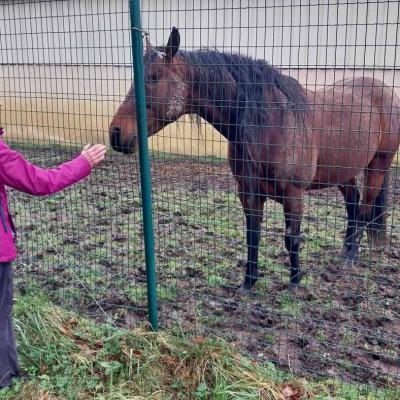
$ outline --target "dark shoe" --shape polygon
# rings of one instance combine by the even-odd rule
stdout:
[[[13,379],[18,379],[20,378],[20,374],[18,373],[16,374],[10,374],[7,376],[2,378],[1,382],[0,383],[0,390],[11,386]]]

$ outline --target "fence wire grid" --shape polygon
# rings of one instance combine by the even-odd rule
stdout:
[[[400,121],[399,29],[400,5],[398,1],[150,0],[141,2],[143,30],[148,33],[144,67],[150,150],[159,319],[161,328],[177,327],[186,332],[221,336],[236,344],[239,350],[300,375],[333,377],[372,392],[400,384],[400,317],[399,294],[400,219],[397,156]],[[1,123],[8,135],[3,139],[37,165],[54,166],[76,155],[85,143],[111,143],[106,161],[88,179],[54,196],[38,199],[10,190],[11,208],[18,230],[17,286],[20,292],[46,291],[52,300],[100,321],[108,320],[128,328],[145,323],[147,313],[146,280],[138,159],[136,150],[129,0],[3,1],[0,5],[0,63]],[[386,242],[376,247],[386,223]],[[305,275],[297,286],[298,264]],[[354,184],[361,190],[359,200]]]

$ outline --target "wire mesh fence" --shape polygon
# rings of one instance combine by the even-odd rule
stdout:
[[[178,327],[183,331],[224,336],[256,359],[268,360],[297,374],[335,377],[371,393],[382,387],[400,384],[399,268],[398,181],[397,156],[399,131],[398,34],[400,11],[398,1],[266,1],[250,0],[210,1],[142,1],[142,26],[149,35],[143,62],[150,150],[160,327]],[[137,154],[134,88],[132,81],[131,30],[128,1],[67,1],[1,2],[1,122],[8,132],[5,140],[39,165],[50,166],[72,157],[87,142],[110,142],[115,151],[110,151],[106,161],[86,182],[43,200],[11,191],[19,238],[18,286],[21,291],[46,290],[52,299],[100,320],[109,319],[128,328],[146,321],[146,274]],[[385,245],[373,247],[387,229]]]

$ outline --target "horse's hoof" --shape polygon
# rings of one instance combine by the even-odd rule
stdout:
[[[252,290],[253,287],[257,281],[257,279],[256,277],[252,277],[246,276],[244,281],[242,285],[240,286],[239,291],[240,293],[245,294],[249,294]]]
[[[289,283],[288,288],[287,287],[289,297],[292,298],[292,296],[297,297],[297,295],[300,289],[300,285],[297,283]]]
[[[349,252],[347,248],[345,247],[343,247],[338,256],[338,258],[342,260],[346,260],[348,258],[349,254]]]
[[[350,271],[354,269],[355,268],[355,264],[357,260],[358,256],[358,249],[354,249],[352,250],[344,246],[339,256],[339,258],[343,263],[343,268]]]
[[[343,260],[348,260],[346,259],[355,260],[358,258],[359,250],[360,252],[359,247],[352,248],[347,246],[348,245],[343,245],[341,252],[339,254],[339,258]]]
[[[303,271],[299,271],[296,275],[292,276],[291,275],[290,281],[290,285],[294,285],[298,286],[301,280],[305,274],[305,272]]]
[[[251,288],[248,287],[243,284],[244,285],[242,285],[238,288],[237,293],[241,295],[247,296],[251,294]]]
[[[351,271],[355,269],[355,261],[354,259],[346,258],[344,260],[344,268],[345,270],[349,270]]]
[[[289,283],[288,290],[290,294],[295,294],[297,293],[299,288],[299,284],[297,283]]]

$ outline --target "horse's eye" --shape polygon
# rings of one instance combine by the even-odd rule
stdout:
[[[158,76],[154,74],[153,73],[150,77],[150,81],[153,83],[157,82],[158,80]]]

